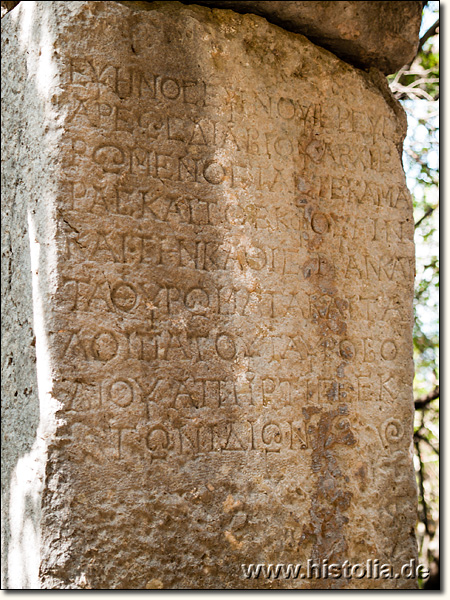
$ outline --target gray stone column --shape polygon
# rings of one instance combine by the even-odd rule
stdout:
[[[10,588],[93,589],[205,589],[416,588],[416,579],[353,572],[353,577],[307,577],[307,564],[390,564],[397,573],[415,557],[416,494],[411,451],[413,414],[412,309],[414,262],[412,206],[400,160],[406,120],[379,71],[357,69],[297,33],[288,32],[258,16],[171,2],[39,2],[23,2],[3,18],[5,121],[4,228],[5,284],[5,512],[6,586]],[[249,564],[302,564],[298,578],[249,577]]]

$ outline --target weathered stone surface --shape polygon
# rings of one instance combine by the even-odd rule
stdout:
[[[197,0],[191,3],[231,9],[243,13],[249,12],[257,14],[284,28],[304,35],[317,44],[326,48],[352,64],[363,67],[374,67],[386,73],[393,73],[412,60],[417,52],[423,3],[419,1],[364,1],[360,0],[346,1],[295,1]]]
[[[415,588],[414,579],[246,579],[240,565],[254,563],[307,563],[308,559],[360,563],[372,558],[398,567],[415,557],[415,486],[410,453],[413,414],[411,333],[414,266],[412,209],[399,154],[406,122],[380,77],[357,70],[299,35],[282,30],[259,17],[177,3],[109,2],[24,2],[3,19],[6,124],[5,227],[11,277],[7,303],[14,352],[6,383],[6,430],[22,429],[21,418],[32,424],[23,441],[12,432],[5,473],[16,482],[11,510],[9,587],[140,589]],[[31,390],[19,393],[34,400],[18,405],[12,397],[17,373]],[[29,351],[31,313],[35,324],[37,369]],[[36,564],[27,562],[29,532],[34,532]]]
[[[346,1],[296,1],[196,0],[185,4],[196,4],[229,9],[242,13],[250,12],[265,17],[271,22],[289,30],[304,35],[317,44],[328,49],[352,64],[366,68],[374,67],[387,74],[393,73],[412,60],[417,52],[422,11],[424,1],[366,1],[362,0]],[[2,16],[20,2],[2,2]]]

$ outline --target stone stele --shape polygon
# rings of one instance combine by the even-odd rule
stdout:
[[[3,18],[4,174],[2,256],[5,260],[4,349],[5,588],[15,589],[205,589],[416,588],[416,579],[369,576],[307,577],[307,561],[343,564],[389,563],[395,572],[415,558],[416,491],[412,466],[412,306],[414,263],[412,208],[400,158],[406,120],[378,71],[360,71],[298,34],[287,32],[259,17],[178,2],[22,2]],[[246,569],[251,564],[302,564],[299,577],[251,577]]]

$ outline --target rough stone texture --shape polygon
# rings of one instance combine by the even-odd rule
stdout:
[[[304,35],[317,44],[326,48],[345,60],[360,67],[375,67],[387,74],[395,72],[412,60],[417,52],[423,5],[423,1],[365,1],[361,0],[347,1],[296,1],[196,0],[188,3],[227,8],[243,13],[255,13],[284,28]]]
[[[226,1],[196,0],[185,4],[196,4],[230,9],[242,13],[250,12],[265,17],[271,22],[291,31],[302,34],[317,44],[326,48],[350,63],[365,68],[374,67],[387,74],[395,72],[412,60],[417,52],[423,5],[423,1],[365,1],[361,0],[347,1],[258,1],[234,0]],[[2,16],[20,2],[2,2]]]
[[[14,478],[17,502],[5,502],[11,513],[9,588],[140,589],[416,588],[414,579],[246,579],[242,563],[306,563],[308,559],[360,563],[372,558],[398,567],[415,557],[416,492],[412,464],[412,298],[414,265],[412,209],[399,155],[406,122],[379,73],[355,69],[301,36],[280,29],[259,17],[177,3],[107,2],[24,2],[3,19],[6,105],[5,254],[12,261],[7,292],[8,367],[5,398],[9,453],[6,459],[7,483]],[[31,531],[35,539],[34,564],[27,557]],[[29,497],[37,507],[30,518]],[[37,368],[30,349],[36,343]],[[35,342],[29,327],[33,314]]]
[[[54,433],[55,408],[49,395],[51,383],[47,357],[48,310],[53,304],[49,298],[53,279],[54,218],[52,213],[61,173],[57,167],[60,150],[55,124],[59,115],[52,110],[48,100],[48,91],[53,83],[50,65],[44,22],[49,16],[42,3],[32,13],[28,2],[27,11],[10,13],[2,21],[2,201],[1,205],[2,299],[2,529],[2,588],[36,588],[39,584],[40,511],[46,458],[47,441]]]

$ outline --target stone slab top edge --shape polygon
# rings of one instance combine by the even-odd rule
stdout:
[[[417,53],[422,11],[424,1],[380,1],[376,0],[334,1],[258,1],[236,0],[225,1],[198,0],[194,2],[182,0],[188,4],[200,4],[220,8],[230,9],[242,13],[254,13],[283,28],[293,32],[302,34],[317,45],[322,46],[347,62],[361,68],[374,67],[386,74],[393,73],[412,60]]]
[[[316,44],[325,48],[352,65],[362,68],[374,67],[386,74],[394,73],[403,66],[413,60],[418,48],[423,1],[338,0],[332,1],[296,1],[198,0],[192,1],[184,0],[184,4],[195,4],[233,10],[237,12],[256,14],[287,30],[304,35]],[[1,1],[2,17],[20,3],[16,1]]]

